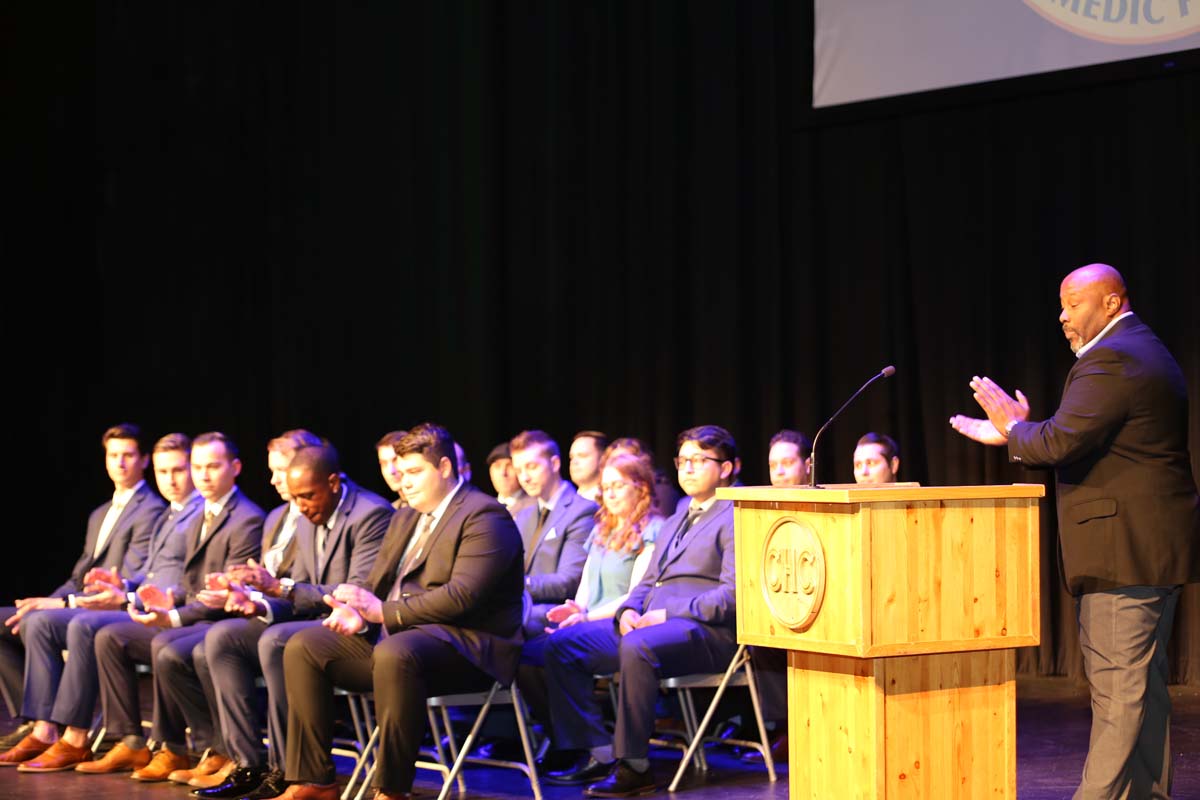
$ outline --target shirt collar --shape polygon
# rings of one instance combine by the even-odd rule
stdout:
[[[114,491],[112,499],[112,504],[119,508],[123,508],[137,491],[146,483],[144,479],[128,489]]]
[[[698,515],[707,512],[718,499],[715,494],[704,502],[699,504],[692,502],[689,506],[689,514],[693,514]]]
[[[435,527],[458,491],[463,486],[464,480],[459,476],[457,484],[442,500],[434,510],[429,514],[430,518],[430,531]]]
[[[194,488],[191,494],[181,502],[171,502],[170,505],[171,509],[175,512],[179,512],[192,503],[192,502],[198,495],[198,493]]]
[[[340,496],[337,504],[333,512],[324,524],[325,530],[332,530],[335,524],[341,508],[345,500],[347,493],[345,484],[343,483],[340,487]]]
[[[210,502],[206,500],[205,503],[204,513],[207,514],[211,513],[214,516],[220,515],[233,494],[238,490],[235,485],[228,493],[216,501]]]
[[[548,511],[553,511],[558,501],[561,497],[566,488],[568,482],[562,479],[558,488],[548,501],[544,501],[539,498],[538,502],[539,510],[544,509]]]
[[[1094,338],[1080,348],[1076,353],[1076,357],[1080,358],[1089,350],[1121,320],[1133,313],[1132,311],[1127,311],[1112,319]]]

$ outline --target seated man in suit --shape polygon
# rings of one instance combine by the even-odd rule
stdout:
[[[769,443],[768,465],[771,484],[775,486],[803,486],[808,484],[811,462],[812,442],[804,433],[784,428],[774,435]]]
[[[136,573],[144,563],[154,524],[165,504],[142,479],[149,460],[142,443],[140,428],[126,422],[110,428],[102,436],[101,444],[105,454],[105,466],[114,488],[112,499],[95,509],[89,516],[83,550],[67,580],[48,596],[17,599],[15,607],[0,608],[0,618],[5,622],[0,628],[0,688],[12,717],[26,716],[28,721],[0,742],[5,753],[33,733],[33,721],[49,715],[46,707],[23,711],[26,656],[20,636],[25,621],[32,612],[74,609],[85,592],[86,577],[93,568],[119,569],[124,577]],[[25,747],[22,751],[26,760],[38,754]],[[45,750],[52,741],[40,740]],[[51,733],[44,726],[42,733],[47,736]],[[0,763],[17,763],[0,758]],[[59,614],[64,621],[70,616]]]
[[[200,498],[193,488],[188,462],[191,443],[186,435],[175,432],[160,439],[153,448],[152,461],[158,490],[171,504],[158,514],[152,529],[146,561],[140,571],[124,578],[119,570],[94,567],[84,576],[86,594],[75,595],[75,607],[42,611],[27,616],[21,626],[26,655],[24,717],[37,720],[32,735],[40,743],[54,743],[48,750],[18,766],[21,772],[44,772],[66,770],[92,757],[86,741],[98,693],[93,644],[95,632],[105,624],[129,619],[124,609],[129,604],[129,594],[146,579],[176,580],[182,565],[184,536],[179,532],[200,507]],[[71,659],[64,661],[63,649],[70,651]],[[58,726],[65,728],[60,739]]]
[[[142,729],[135,663],[161,665],[162,650],[169,649],[176,660],[189,660],[192,647],[203,637],[208,623],[222,615],[196,601],[208,574],[223,572],[227,564],[244,562],[260,555],[263,518],[262,510],[236,488],[236,479],[242,468],[237,449],[231,438],[217,431],[196,436],[191,453],[192,478],[204,500],[204,509],[188,530],[183,574],[179,586],[166,588],[144,584],[138,591],[145,611],[129,610],[132,621],[105,626],[97,635],[95,644],[105,728],[123,740],[100,760],[79,764],[76,771],[94,773],[125,771],[148,756]],[[164,781],[172,771],[190,767],[185,744],[185,716],[167,703],[158,673],[154,675],[154,726],[151,736],[163,746],[147,765],[132,772],[135,780]],[[201,748],[213,745],[214,732],[204,696],[189,698],[200,710],[186,716],[197,721],[192,728],[193,738]]]
[[[252,564],[231,569],[226,575],[231,581],[253,587],[264,595],[242,597],[235,590],[225,605],[244,616],[215,623],[192,653],[198,672],[213,688],[222,738],[237,766],[220,782],[192,793],[205,798],[275,797],[285,790],[283,755],[286,749],[286,692],[283,661],[284,648],[289,638],[304,628],[321,626],[319,619],[330,610],[321,598],[343,583],[365,586],[394,510],[385,499],[366,490],[341,475],[337,453],[331,445],[299,449],[287,470],[287,489],[308,522],[297,534],[298,548],[289,578]],[[260,673],[266,677],[269,755],[262,743],[263,713],[255,697],[254,677]],[[172,692],[195,692],[198,687],[181,681],[171,683]]]
[[[269,512],[263,527],[262,564],[272,575],[287,575],[295,556],[298,530],[311,527],[288,491],[286,471],[297,450],[322,445],[322,438],[302,428],[284,432],[267,443],[267,460],[272,485],[285,503]],[[222,737],[216,739],[222,746],[217,749],[211,748],[194,768],[173,771],[167,776],[170,781],[201,787],[219,785],[238,764],[224,752],[228,747]],[[211,703],[215,697],[215,690],[203,663],[203,643],[194,647],[192,652],[194,672],[185,662],[168,662],[161,676],[165,690],[195,691],[199,688],[195,681],[198,677],[205,696]],[[203,597],[210,605],[224,607],[228,590],[206,588],[197,598]],[[179,672],[168,680],[167,672],[177,667]],[[211,704],[208,708],[210,717],[217,715]],[[222,735],[225,729],[219,727],[219,720],[213,719]]]
[[[397,499],[392,502],[393,508],[398,509],[405,505],[401,489],[401,477],[396,462],[395,445],[408,431],[391,431],[379,439],[375,446],[382,477],[390,490],[397,494]]]
[[[528,496],[522,489],[512,464],[509,443],[505,441],[497,445],[490,451],[486,461],[490,479],[498,501],[508,509],[514,518],[526,508],[536,504],[536,500]]]
[[[575,434],[569,449],[569,472],[571,479],[576,485],[578,494],[591,502],[599,504],[601,493],[600,489],[601,463],[604,452],[610,443],[608,436],[602,432],[586,429]]]
[[[623,797],[653,791],[655,783],[649,770],[648,751],[655,720],[655,706],[660,678],[696,672],[723,672],[736,649],[734,534],[732,503],[715,499],[716,489],[732,479],[737,448],[732,436],[719,426],[698,426],[679,434],[676,463],[680,485],[690,498],[690,506],[665,521],[661,529],[653,563],[616,614],[616,627],[611,620],[579,623],[550,635],[546,648],[546,668],[557,747],[584,751],[575,767],[547,774],[546,781],[561,784],[591,784],[584,793],[598,797]],[[608,733],[594,690],[594,675],[621,672],[614,735]]]
[[[524,543],[525,583],[534,605],[524,627],[527,638],[542,634],[548,622],[546,616],[549,609],[575,596],[586,559],[584,544],[593,526],[598,505],[579,496],[572,484],[561,477],[561,460],[558,446],[548,434],[537,429],[519,433],[510,443],[511,459],[522,489],[537,501],[536,507],[527,508],[515,518]]]
[[[869,431],[858,440],[853,458],[855,482],[859,484],[877,485],[896,482],[900,464],[900,455],[897,443],[888,435]]]
[[[295,782],[279,797],[291,800],[334,800],[340,795],[330,752],[333,723],[333,685],[360,692],[373,691],[380,734],[376,776],[377,798],[408,797],[415,773],[415,761],[426,722],[426,698],[441,693],[487,689],[494,681],[511,682],[519,659],[523,602],[521,540],[512,519],[498,502],[458,478],[452,439],[443,427],[427,423],[418,426],[396,445],[409,507],[398,511],[367,582],[369,589],[352,584],[341,584],[325,601],[335,609],[322,626],[304,629],[289,639],[284,658],[288,702],[287,779]]]

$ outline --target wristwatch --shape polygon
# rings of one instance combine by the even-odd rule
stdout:
[[[294,590],[295,583],[293,579],[287,577],[279,579],[279,598],[290,601]]]

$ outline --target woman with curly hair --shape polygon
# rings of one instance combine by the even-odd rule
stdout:
[[[553,608],[548,615],[551,622],[558,622],[557,628],[548,628],[547,633],[582,621],[611,618],[650,564],[656,536],[664,519],[654,511],[654,471],[647,457],[617,452],[605,460],[601,478],[601,505],[595,516],[596,524],[586,544],[588,555],[575,599]]]

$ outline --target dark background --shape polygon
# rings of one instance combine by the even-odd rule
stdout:
[[[783,425],[810,432],[883,364],[896,364],[896,377],[873,388],[821,440],[821,480],[850,481],[853,441],[869,428],[893,433],[903,448],[902,478],[934,485],[1050,480],[952,432],[949,415],[976,411],[966,381],[981,373],[1030,395],[1035,419],[1053,413],[1072,356],[1056,322],[1058,281],[1075,266],[1104,260],[1125,272],[1134,306],[1178,358],[1189,380],[1193,464],[1200,468],[1200,145],[1200,90],[1195,53],[818,112],[811,111],[812,8],[809,2],[547,2],[437,3],[184,3],[4,4],[0,26],[3,67],[3,259],[9,514],[2,600],[52,589],[77,557],[87,513],[110,494],[98,438],[109,423],[136,420],[150,435],[223,429],[243,445],[243,489],[265,509],[278,503],[266,472],[265,442],[285,428],[305,426],[332,439],[353,478],[384,494],[372,446],[380,434],[430,418],[446,424],[467,450],[486,489],[485,452],[524,427],[544,427],[565,443],[581,427],[646,438],[667,467],[677,431],[697,423],[723,424],[739,439],[747,483],[766,483],[766,440]],[[1052,485],[1043,513],[1043,646],[1021,653],[1022,671],[1080,676],[1073,607],[1058,585]],[[1192,586],[1181,609],[1173,660],[1177,680],[1200,684],[1200,593]]]

